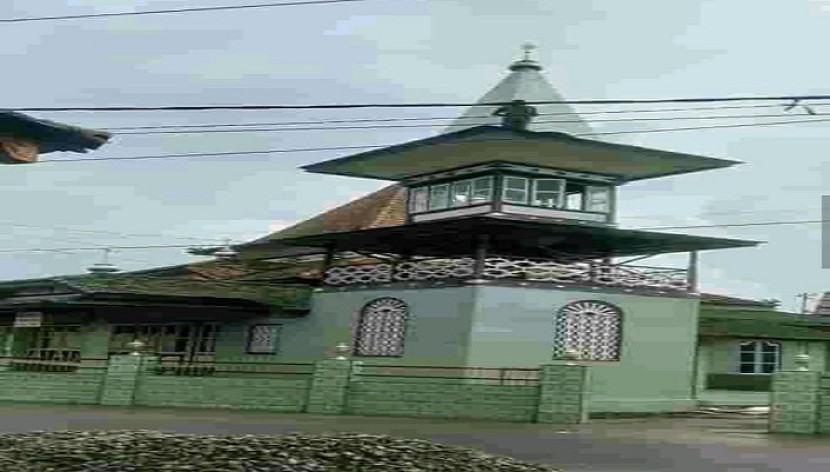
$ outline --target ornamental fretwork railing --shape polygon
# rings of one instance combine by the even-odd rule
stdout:
[[[690,289],[687,270],[670,268],[605,264],[593,261],[587,262],[566,263],[547,260],[498,257],[485,258],[482,279],[511,279],[564,284],[574,284],[686,291]],[[450,259],[431,259],[391,263],[363,264],[331,267],[325,272],[324,283],[330,286],[368,285],[415,281],[433,281],[451,279],[468,279],[474,276],[475,261],[471,257]]]

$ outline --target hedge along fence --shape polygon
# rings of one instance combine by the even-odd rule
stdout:
[[[502,369],[431,367],[370,366],[339,359],[328,359],[312,364],[277,364],[258,362],[216,362],[182,365],[162,364],[155,355],[113,355],[104,368],[81,368],[76,371],[60,373],[16,372],[0,369],[0,400],[23,402],[218,408],[233,408],[300,413],[465,418],[548,423],[580,423],[587,420],[587,367],[575,365],[546,365],[538,369]]]

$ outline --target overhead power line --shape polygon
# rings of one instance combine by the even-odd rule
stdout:
[[[201,12],[249,9],[257,9],[294,6],[314,5],[344,3],[356,2],[365,0],[310,0],[306,1],[300,1],[272,3],[203,7],[160,10],[131,12],[86,14],[74,15],[32,17],[0,19],[0,23],[15,23],[41,21],[56,20],[89,19],[130,16]]]
[[[116,158],[86,158],[54,159],[42,160],[39,162],[58,162],[62,163],[67,162],[90,161],[104,161],[162,159],[175,158],[198,157],[211,157],[241,155],[259,155],[277,153],[300,152],[328,151],[341,150],[376,148],[385,147],[390,145],[341,146],[331,147],[299,148],[276,149],[259,151],[242,151],[202,153],[165,154],[159,155],[135,156],[131,156]]]
[[[779,225],[798,225],[824,223],[830,222],[830,220],[822,219],[818,220],[775,221],[752,223],[739,223],[723,224],[680,226],[649,227],[643,228],[631,228],[638,230],[679,229],[691,229],[710,228],[733,227],[768,226]],[[0,253],[44,252],[96,251],[100,251],[105,248],[99,246],[93,247],[72,247],[48,248],[0,249]],[[136,245],[134,246],[106,246],[106,249],[119,250],[127,250],[150,249],[175,248],[214,247],[210,245]]]
[[[23,224],[7,221],[0,221],[0,226],[39,229],[47,229],[51,231],[63,231],[71,233],[108,235],[122,237],[161,237],[173,239],[181,239],[205,242],[213,240],[220,241],[225,241],[221,238],[199,238],[187,236],[180,236],[161,234],[131,233],[97,230],[87,230],[75,228],[59,226],[43,226]]]
[[[391,146],[395,144],[377,144],[375,145],[341,146],[327,147],[291,148],[256,151],[240,151],[205,153],[190,153],[135,156],[98,158],[45,159],[38,162],[60,163],[88,161],[117,161],[182,158],[231,156],[236,155],[263,155],[275,153],[308,152],[346,150],[381,148]],[[806,120],[794,120],[747,124],[721,125],[704,126],[696,127],[666,128],[609,132],[586,133],[573,135],[578,137],[587,136],[623,134],[642,134],[663,132],[750,127],[775,126],[780,125],[830,121],[830,119],[810,119]],[[494,138],[492,141],[501,141]]]
[[[385,103],[339,104],[290,105],[213,105],[144,107],[130,106],[92,107],[36,107],[12,108],[13,111],[28,112],[38,111],[43,112],[74,111],[118,112],[127,111],[190,111],[213,110],[265,110],[288,109],[346,109],[369,108],[420,108],[501,106],[511,104],[508,102],[457,103],[448,102],[444,103]],[[615,105],[638,104],[738,102],[755,101],[784,101],[790,103],[806,101],[826,100],[830,99],[830,95],[790,95],[788,96],[756,96],[722,97],[674,98],[660,99],[615,99],[526,101],[527,105],[550,105],[557,104],[580,105]]]
[[[681,226],[668,226],[656,227],[636,228],[639,230],[655,230],[678,229],[714,228],[729,227],[740,227],[763,226],[786,225],[814,224],[819,223],[830,223],[830,220],[821,219],[819,220],[782,221],[776,221],[752,223],[741,223],[723,224],[703,225]]]
[[[451,125],[431,124],[376,125],[360,126],[337,126],[278,128],[217,129],[177,130],[149,131],[138,131],[116,132],[115,135],[144,135],[167,134],[199,134],[222,133],[269,132],[296,131],[344,130],[365,129],[427,128],[439,126],[456,127],[468,127],[476,125],[476,123],[464,123]],[[743,119],[766,118],[779,118],[786,115],[776,114],[756,114],[752,115],[734,115],[651,118],[624,118],[591,120],[587,123],[610,122],[666,121],[685,120]],[[584,120],[540,120],[532,122],[536,124],[575,123],[584,122]],[[488,123],[478,123],[483,126]]]
[[[265,122],[240,123],[190,124],[179,124],[144,126],[109,127],[105,126],[93,126],[103,130],[115,132],[125,130],[133,130],[177,128],[201,128],[226,127],[302,125],[312,124],[378,122],[415,121],[454,120],[458,119],[467,120],[491,118],[488,114],[468,117],[451,116],[437,117],[411,117],[389,118],[343,119],[332,120],[326,119],[295,121]],[[597,111],[580,112],[579,115],[650,113],[681,112],[719,110],[769,108],[781,108],[781,105],[741,105],[737,106],[697,107],[646,109]],[[571,115],[575,113],[563,113],[539,113],[539,116],[553,116]],[[815,107],[829,105],[827,104],[820,104]]]

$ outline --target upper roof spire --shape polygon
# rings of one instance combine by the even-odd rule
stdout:
[[[538,48],[535,44],[527,43],[522,46],[523,55],[509,66],[510,73],[478,100],[477,104],[511,103],[517,100],[522,100],[528,103],[539,102],[565,102],[564,97],[551,85],[543,74],[541,65],[534,58],[532,53]],[[591,129],[568,104],[563,103],[534,104],[539,116],[547,117],[527,123],[527,130],[537,132],[557,132],[575,135],[591,133]],[[481,125],[501,125],[501,117],[492,115],[500,106],[478,105],[469,108],[447,127],[445,132],[453,132]]]

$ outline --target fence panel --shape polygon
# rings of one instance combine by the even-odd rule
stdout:
[[[539,389],[539,369],[458,367],[358,365],[353,375],[348,394],[346,412],[352,414],[485,419],[521,422],[532,422],[538,409]]]
[[[213,407],[263,410],[285,412],[303,412],[306,406],[314,368],[314,364],[285,364],[254,362],[237,362],[231,363],[211,362],[207,363],[190,363],[186,365],[166,365],[160,363],[141,376],[135,396],[135,404],[149,406],[168,406]]]

